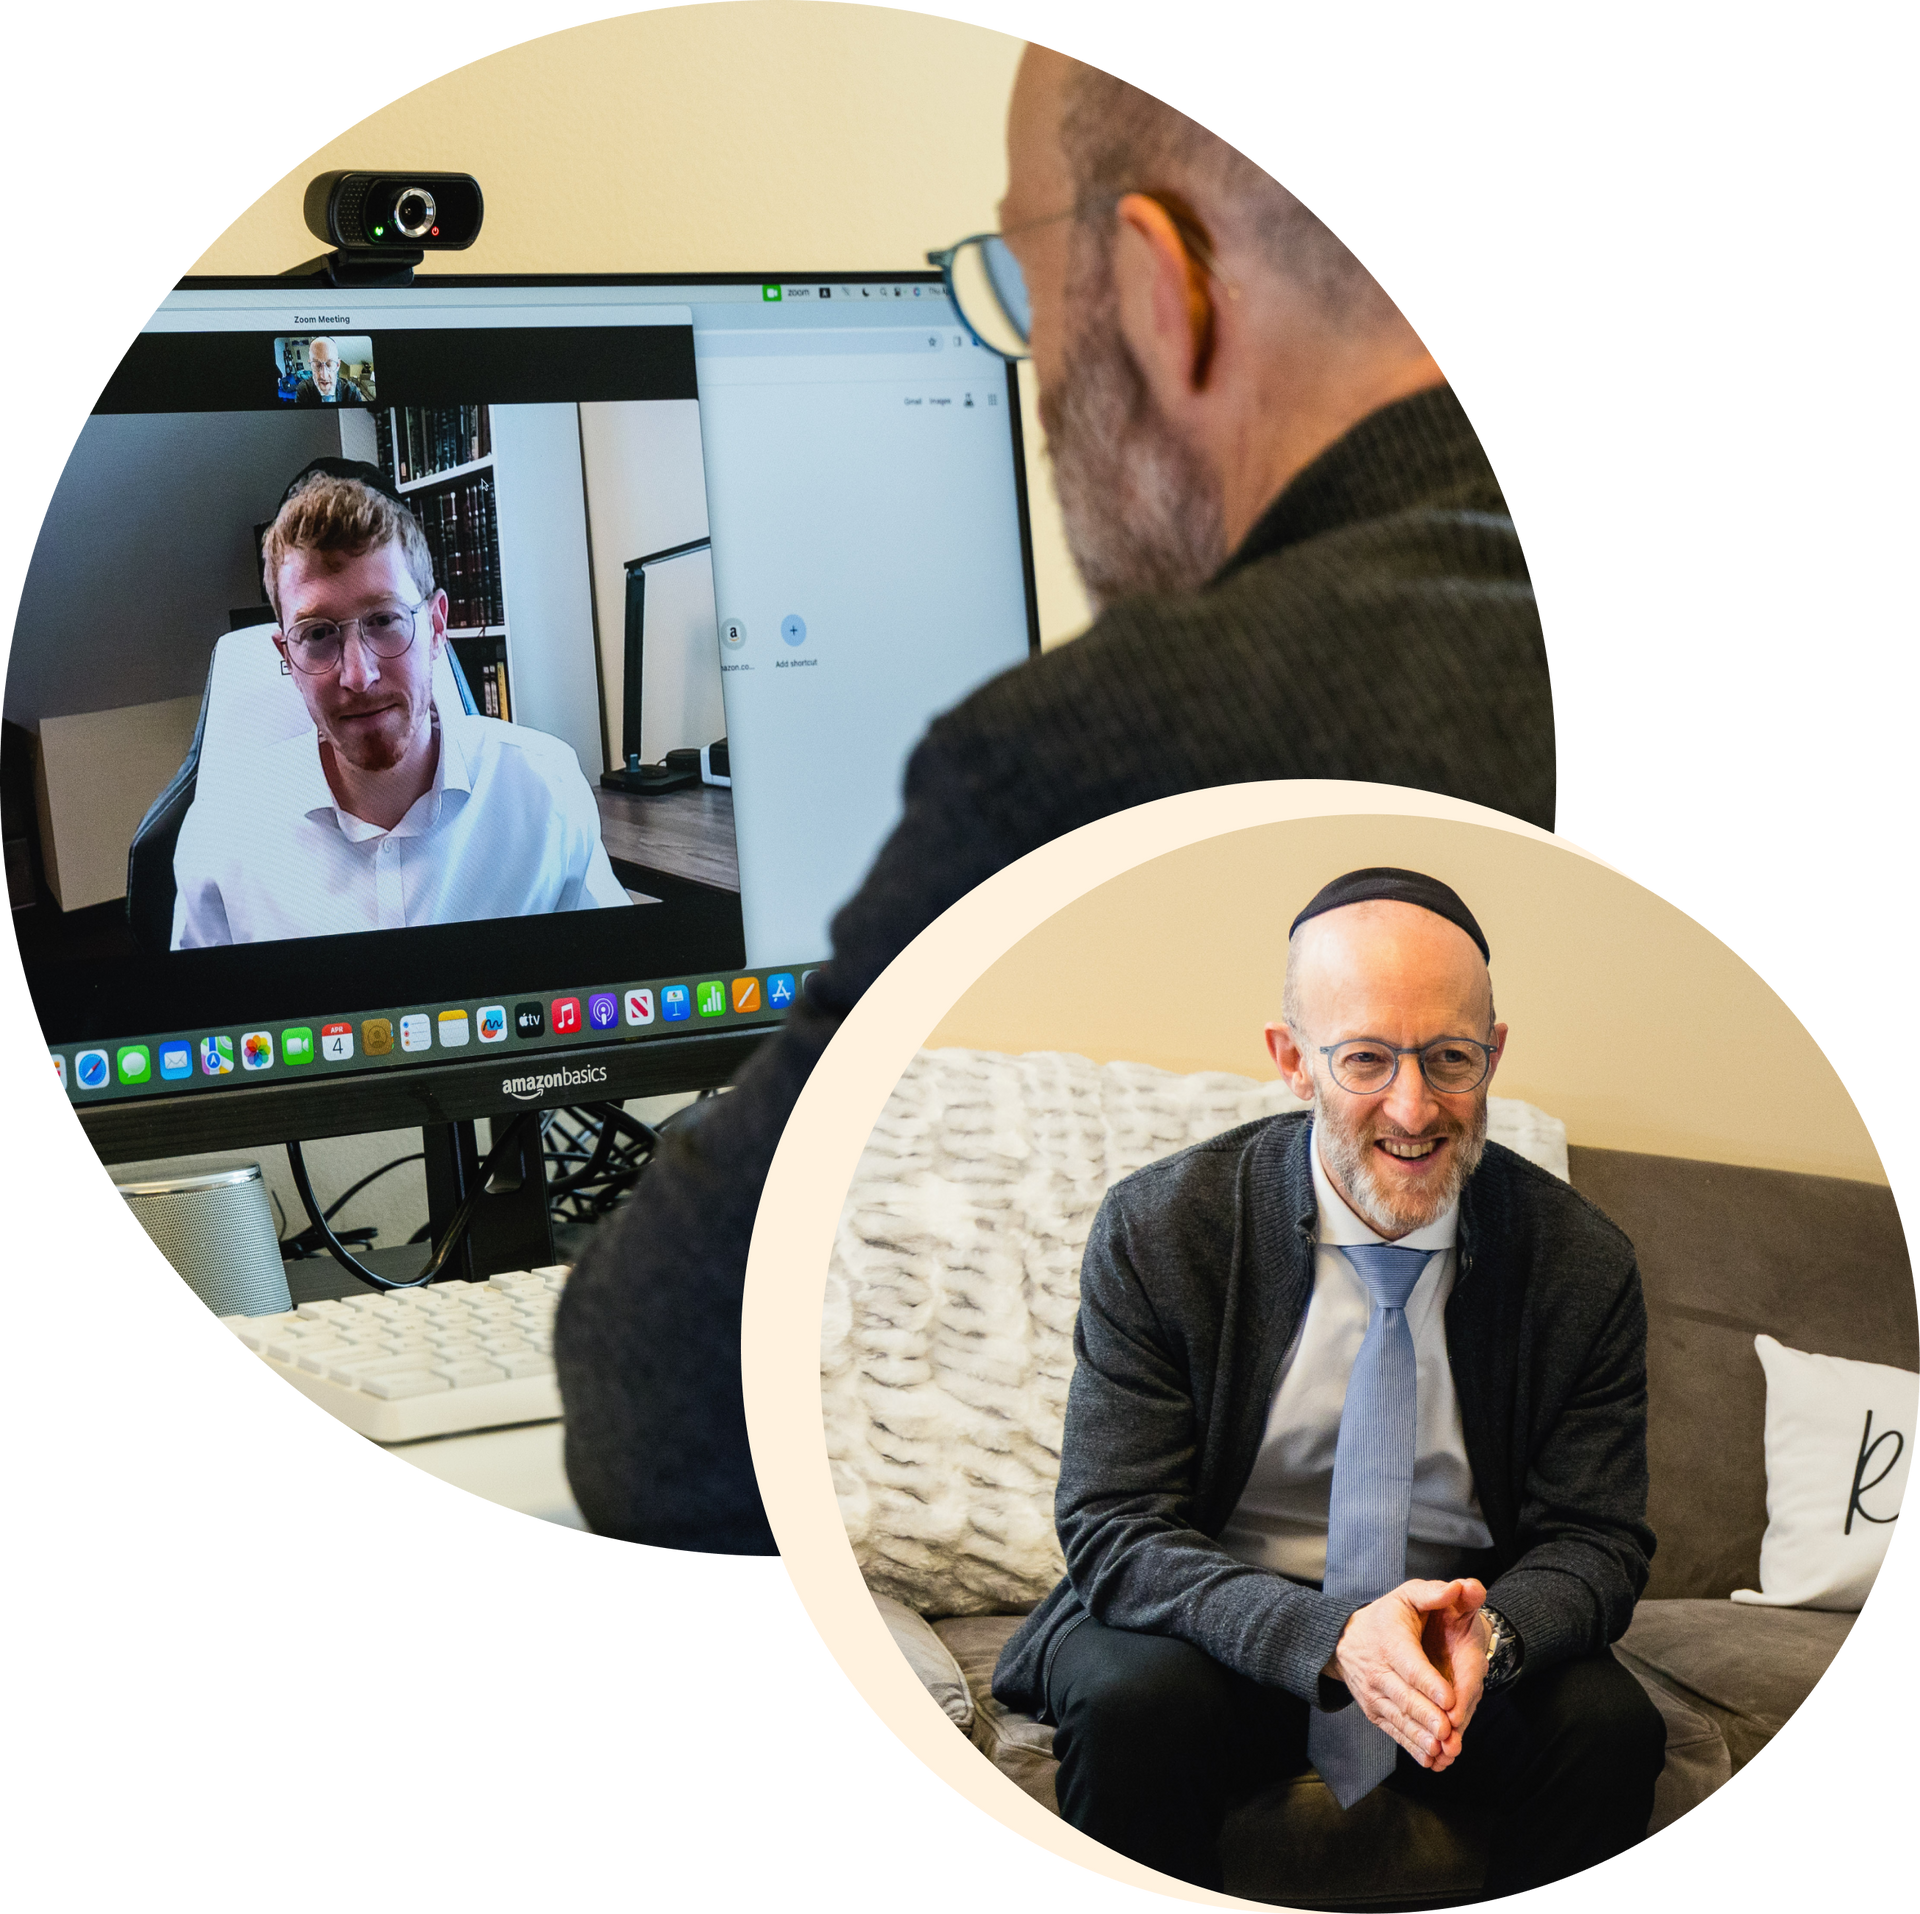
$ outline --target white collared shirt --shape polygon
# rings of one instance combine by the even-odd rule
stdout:
[[[1218,1540],[1229,1553],[1303,1582],[1318,1583],[1324,1576],[1331,1482],[1340,1421],[1349,1378],[1366,1331],[1371,1306],[1366,1286],[1337,1245],[1385,1242],[1349,1208],[1326,1175],[1315,1136],[1309,1135],[1309,1150],[1318,1217],[1313,1294],[1275,1377],[1265,1435],[1249,1481]],[[1408,1300],[1406,1315],[1415,1346],[1418,1394],[1416,1452],[1407,1559],[1408,1576],[1449,1577],[1463,1552],[1492,1545],[1476,1496],[1445,1341],[1444,1310],[1455,1280],[1458,1204],[1433,1223],[1396,1240],[1399,1246],[1432,1252]]]
[[[436,711],[439,745],[433,784],[389,831],[342,811],[326,780],[313,727],[261,752],[259,778],[244,800],[221,803],[203,787],[182,824],[174,859],[176,895],[172,940],[175,949],[338,934],[630,904],[601,844],[598,808],[571,746],[547,734],[498,719]]]

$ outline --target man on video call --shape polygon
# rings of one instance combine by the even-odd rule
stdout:
[[[329,337],[317,337],[308,342],[307,353],[311,377],[300,386],[296,404],[302,406],[327,405],[357,405],[362,403],[360,395],[342,373],[339,346]]]
[[[557,1328],[569,1476],[581,1509],[598,1531],[662,1545],[741,1553],[773,1549],[751,1469],[738,1373],[738,1322],[746,1255],[760,1190],[787,1114],[839,1022],[892,957],[954,900],[1028,851],[1091,820],[1185,789],[1271,778],[1365,779],[1446,793],[1552,827],[1554,782],[1553,711],[1537,611],[1514,526],[1476,434],[1417,335],[1361,264],[1306,208],[1242,155],[1160,101],[1059,55],[1030,47],[1012,94],[1002,228],[1030,295],[1032,361],[1070,548],[1099,616],[1085,635],[994,680],[934,723],[908,763],[902,818],[861,888],[833,921],[833,955],[732,1089],[670,1141],[572,1277]]]
[[[197,798],[183,823],[175,853],[174,949],[260,941],[631,904],[602,847],[596,801],[570,746],[542,732],[438,705],[433,675],[446,641],[447,596],[434,585],[430,552],[417,519],[372,466],[323,458],[294,480],[263,543],[264,583],[281,625],[272,639],[313,723],[267,752],[268,767],[241,816]]]
[[[1055,1515],[1068,1573],[1007,1643],[994,1676],[996,1698],[1054,1723],[1061,1814],[1100,1842],[1181,1879],[1220,1889],[1218,1838],[1230,1800],[1313,1766],[1344,1810],[1384,1782],[1420,1800],[1491,1811],[1487,1898],[1545,1883],[1605,1859],[1644,1836],[1666,1747],[1662,1716],[1609,1646],[1625,1630],[1648,1573],[1645,1314],[1632,1244],[1570,1185],[1487,1139],[1487,1089],[1508,1037],[1495,1015],[1485,934],[1451,887],[1409,870],[1364,869],[1333,880],[1293,920],[1280,1021],[1265,1032],[1284,1081],[1312,1110],[1251,1123],[1150,1165],[1109,1189],[1086,1243]]]

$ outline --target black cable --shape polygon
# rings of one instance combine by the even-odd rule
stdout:
[[[356,1260],[333,1231],[328,1216],[322,1213],[305,1166],[300,1144],[291,1140],[285,1144],[295,1185],[313,1227],[337,1262],[367,1283],[382,1290],[422,1287],[438,1276],[464,1236],[493,1172],[518,1143],[525,1126],[537,1113],[525,1111],[494,1139],[492,1149],[477,1171],[468,1192],[450,1220],[444,1236],[421,1274],[405,1282],[389,1279]]]
[[[325,1209],[325,1220],[332,1221],[355,1196],[390,1171],[423,1158],[423,1152],[415,1152],[391,1160],[363,1177]],[[280,1246],[283,1260],[304,1260],[318,1253],[324,1246],[322,1237],[311,1227],[291,1237],[281,1235]],[[338,1231],[341,1241],[359,1248],[368,1247],[379,1231],[375,1228]],[[280,1229],[284,1232],[285,1220],[277,1195],[274,1199],[276,1210],[280,1212]]]
[[[617,1126],[608,1116],[609,1106],[585,1106],[602,1118],[594,1149],[583,1169],[547,1181],[547,1194],[549,1201],[601,1179],[618,1136]]]
[[[554,1111],[544,1120],[549,1176],[548,1190],[551,1219],[556,1226],[593,1226],[623,1200],[649,1164],[662,1139],[660,1131],[634,1117],[616,1103],[598,1103]]]

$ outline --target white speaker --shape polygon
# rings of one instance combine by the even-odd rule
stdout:
[[[261,1315],[287,1311],[292,1305],[268,1195],[257,1164],[242,1168],[179,1178],[115,1185],[145,1231],[188,1285],[216,1315]]]

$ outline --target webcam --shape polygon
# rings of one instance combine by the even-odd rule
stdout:
[[[394,170],[389,172],[329,172],[312,180],[304,198],[304,214],[308,229],[337,250],[293,270],[298,273],[319,272],[337,285],[407,284],[427,251],[466,249],[478,237],[485,212],[479,181],[466,174]]]

